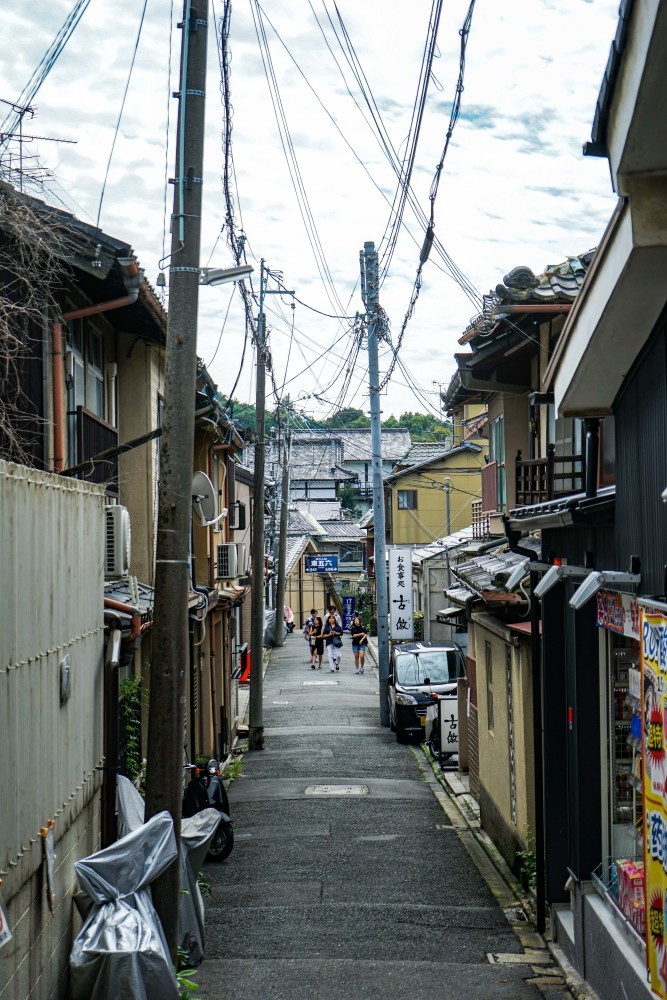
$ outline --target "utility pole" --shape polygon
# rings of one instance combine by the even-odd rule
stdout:
[[[265,614],[264,599],[265,499],[265,377],[268,352],[263,308],[265,296],[271,294],[294,294],[282,288],[272,292],[266,288],[270,274],[262,258],[260,270],[259,314],[257,328],[256,405],[256,433],[254,475],[254,495],[252,551],[251,610],[251,663],[249,705],[249,750],[262,750],[264,745],[263,706],[263,641]]]
[[[249,704],[249,750],[262,750],[264,743],[263,714],[263,641],[265,610],[264,604],[265,494],[264,476],[265,466],[265,386],[266,364],[265,319],[263,312],[264,290],[264,262],[262,258],[260,274],[260,301],[257,327],[256,396],[256,439],[254,449],[254,469],[252,537],[251,622],[251,662]]]
[[[381,422],[379,390],[379,369],[377,333],[379,298],[378,258],[374,242],[364,242],[364,250],[360,252],[361,290],[366,312],[369,367],[370,413],[371,425],[373,510],[374,524],[374,547],[379,683],[380,719],[382,725],[389,727],[388,686],[388,666],[389,660],[385,514],[382,463]]]
[[[191,488],[194,442],[194,419],[197,361],[196,342],[199,281],[207,37],[208,0],[184,0],[175,183],[169,285],[169,313],[166,349],[165,401],[161,454],[151,671],[146,794],[146,819],[165,809],[172,815],[177,845],[180,841],[183,776],[183,742],[185,718],[185,681],[188,658],[188,597],[190,586],[189,537],[192,509]],[[176,959],[180,889],[180,863],[177,859],[150,888],[174,963]]]
[[[274,633],[274,646],[283,646],[284,640],[283,608],[284,610],[286,580],[285,576],[286,564],[289,496],[289,467],[291,443],[291,435],[289,425],[289,398],[284,411],[287,423],[281,444],[282,458],[282,476],[280,510],[278,554],[276,610]]]

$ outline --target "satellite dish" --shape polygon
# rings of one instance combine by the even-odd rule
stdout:
[[[208,476],[202,471],[199,471],[194,474],[192,481],[192,487],[191,491],[193,508],[200,520],[202,525],[206,526],[217,519],[217,506],[214,488],[212,483]]]

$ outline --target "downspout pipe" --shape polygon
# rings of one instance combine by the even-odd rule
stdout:
[[[105,597],[104,600],[104,607],[113,610],[122,612],[131,616],[131,630],[128,636],[125,637],[123,641],[128,643],[140,637],[142,633],[142,616],[140,611],[137,607]]]
[[[144,277],[134,258],[118,258],[128,295],[91,306],[62,313],[52,325],[52,371],[53,393],[53,473],[62,473],[65,467],[64,452],[63,387],[62,362],[63,358],[62,337],[62,323],[103,313],[134,304],[137,300]]]
[[[118,698],[119,690],[118,673],[122,636],[120,620],[117,616],[114,622],[111,626],[107,646],[104,669],[104,758],[102,804],[102,846],[106,847],[115,842],[117,838],[116,794],[119,765],[119,707]]]

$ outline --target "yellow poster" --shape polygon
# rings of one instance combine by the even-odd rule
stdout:
[[[647,958],[651,988],[660,998],[667,998],[667,938],[665,934],[667,897],[667,746],[665,738],[665,728],[667,720],[667,617],[661,614],[647,613],[642,607],[641,616],[642,691],[643,715],[643,764],[645,871],[645,890]]]

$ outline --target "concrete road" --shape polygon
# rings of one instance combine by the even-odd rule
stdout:
[[[470,854],[471,834],[455,818],[438,783],[434,782],[419,748],[398,745],[390,731],[380,726],[377,676],[368,660],[364,676],[356,675],[347,638],[339,673],[310,669],[307,645],[299,633],[273,652],[264,683],[265,750],[245,756],[242,776],[231,784],[230,799],[236,834],[235,850],[224,864],[207,864],[205,874],[214,889],[206,911],[206,957],[197,975],[202,1000],[273,997],[277,1000],[347,1000],[358,997],[381,1000],[418,997],[539,1000],[541,987],[551,1000],[568,996],[545,951],[526,951]],[[525,934],[523,944],[536,943]]]

